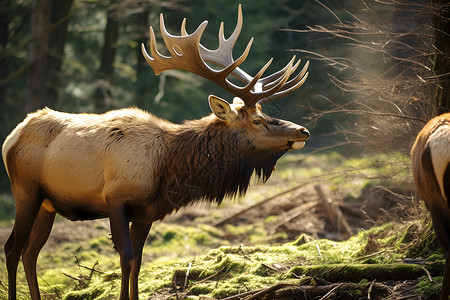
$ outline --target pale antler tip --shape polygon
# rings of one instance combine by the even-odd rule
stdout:
[[[185,18],[184,18],[181,25],[181,35],[183,36],[188,35],[186,29],[186,23],[187,19]]]

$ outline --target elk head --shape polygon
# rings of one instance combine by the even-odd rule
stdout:
[[[302,148],[309,137],[309,132],[303,127],[293,123],[268,116],[262,112],[261,105],[291,93],[300,87],[305,81],[308,75],[307,70],[309,62],[305,64],[301,71],[294,77],[290,78],[300,64],[300,59],[295,63],[295,55],[284,68],[272,74],[262,78],[263,74],[270,65],[273,59],[269,60],[253,78],[239,67],[248,56],[253,40],[251,39],[243,53],[238,59],[234,60],[232,55],[233,47],[240,33],[243,21],[241,6],[239,4],[237,25],[228,40],[224,36],[224,27],[222,22],[219,31],[219,47],[212,51],[199,43],[208,22],[204,21],[191,35],[186,32],[186,19],[182,21],[180,37],[172,35],[165,29],[163,14],[160,15],[160,28],[163,39],[171,56],[165,56],[159,53],[157,49],[155,35],[152,27],[150,27],[150,49],[152,56],[148,54],[143,43],[141,48],[145,59],[157,75],[166,70],[173,69],[179,69],[188,71],[212,81],[229,92],[236,96],[232,104],[216,96],[209,96],[209,104],[215,116],[230,128],[242,133],[259,151],[266,151],[277,152],[280,156],[289,150]],[[239,86],[227,79],[231,75],[242,82],[244,86]],[[219,66],[218,70],[211,67],[207,63]]]

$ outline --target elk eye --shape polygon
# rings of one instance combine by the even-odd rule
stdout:
[[[262,121],[258,119],[254,119],[256,120],[253,120],[253,124],[257,125],[261,125],[262,123]]]

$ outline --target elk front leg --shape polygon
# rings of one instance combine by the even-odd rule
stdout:
[[[130,229],[133,251],[133,260],[131,273],[130,278],[130,299],[134,300],[138,300],[138,277],[140,269],[142,258],[143,247],[152,224],[153,223],[132,222],[131,229]]]
[[[27,192],[19,188],[13,186],[12,188],[16,204],[16,212],[15,223],[12,232],[5,245],[4,248],[6,256],[6,261],[8,276],[8,288],[9,300],[16,300],[16,281],[17,269],[21,254],[25,245],[28,241],[34,223],[37,216],[43,200],[38,197],[36,192],[35,195],[29,191]]]
[[[28,243],[22,254],[22,259],[30,292],[31,299],[40,299],[40,295],[36,273],[36,262],[40,251],[46,242],[50,234],[54,221],[56,215],[55,211],[50,211],[41,206],[40,210],[32,228],[32,229]]]
[[[130,236],[129,225],[129,221],[126,215],[123,205],[114,205],[109,207],[109,215],[112,238],[115,248],[118,252],[120,256],[121,271],[122,275],[121,282],[121,290],[119,299],[124,300],[129,300],[129,283],[130,273],[132,268],[133,254],[133,250]]]

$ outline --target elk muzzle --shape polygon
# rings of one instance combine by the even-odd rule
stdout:
[[[308,140],[310,136],[310,134],[308,130],[304,127],[300,126],[298,127],[301,127],[296,130],[296,134],[298,135],[298,139],[292,140],[288,140],[288,147],[292,150],[300,149],[304,147],[306,140]]]

